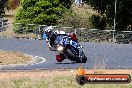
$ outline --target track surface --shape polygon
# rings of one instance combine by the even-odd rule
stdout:
[[[39,70],[48,69],[67,69],[76,68],[80,66],[80,65],[84,67],[85,68],[132,68],[132,45],[126,44],[107,44],[89,43],[85,43],[87,42],[81,43],[83,45],[84,51],[88,59],[87,63],[83,64],[75,63],[67,59],[62,62],[63,63],[58,63],[55,59],[55,52],[51,52],[45,45],[44,41],[36,40],[26,40],[20,39],[22,40],[12,39],[0,39],[0,50],[15,51],[31,55],[36,56],[44,57],[46,60],[45,62],[37,64],[32,64],[16,66],[9,66],[1,67],[0,70],[32,70],[41,69]]]

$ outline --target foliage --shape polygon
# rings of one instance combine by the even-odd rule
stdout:
[[[107,24],[106,23],[106,17],[105,16],[93,15],[91,17],[91,21],[94,25],[95,28],[98,28],[104,30]]]
[[[4,77],[9,77],[7,76],[2,77],[6,79],[1,80],[3,79],[0,80],[0,88],[130,88],[132,87],[132,83],[124,84],[126,85],[122,84],[113,84],[115,85],[111,84],[86,84],[82,86],[78,84],[77,83],[75,79],[76,77],[74,72],[66,71],[68,72],[63,72],[63,74],[66,73],[68,74],[63,75],[57,74],[60,72],[58,71],[54,71],[54,73],[52,76],[52,72],[44,72],[46,73],[38,72],[17,72],[19,73],[13,72],[15,73],[7,72],[12,75],[7,79]],[[99,70],[99,71],[95,69],[94,73],[101,74],[99,73],[103,73],[103,72]],[[4,73],[2,74],[9,75],[5,73]],[[17,74],[19,76],[14,76]],[[44,75],[40,75],[42,74],[44,73]],[[103,69],[104,71],[106,70],[104,69]],[[93,72],[92,70],[91,74]],[[119,74],[118,70],[117,71]],[[13,76],[12,78],[10,77]],[[49,74],[46,74],[47,73]]]
[[[90,16],[83,17],[81,13],[81,16],[78,12],[77,14],[78,10],[76,13],[74,10],[68,10],[63,14],[61,19],[57,20],[59,26],[71,27],[76,28],[83,28],[81,27],[87,28],[91,28],[92,26],[90,19]],[[86,14],[89,15],[89,14],[90,13]]]
[[[92,6],[90,7],[93,7],[93,9],[97,10],[97,11],[100,15],[105,17],[106,18],[106,22],[107,24],[104,29],[107,27],[111,27],[108,29],[113,29],[111,28],[113,25],[113,21],[114,17],[116,17],[116,25],[116,30],[126,30],[128,25],[131,24],[132,24],[132,15],[131,17],[132,13],[132,7],[131,9],[132,4],[132,1],[130,0],[117,0],[117,8],[116,12],[117,10],[116,16],[115,15],[115,0],[82,0],[84,1],[88,4]],[[97,23],[95,22],[94,24],[96,25]],[[100,19],[102,19],[101,17]]]
[[[54,25],[56,24],[56,20],[60,18],[62,14],[62,12],[63,14],[65,10],[70,8],[71,2],[70,4],[70,0],[22,0],[20,1],[21,5],[18,11],[17,10],[16,18],[15,22],[26,23],[24,24],[29,23],[41,24],[45,25],[43,24],[48,25]]]
[[[6,7],[8,10],[12,9],[16,9],[19,5],[20,4],[19,0],[8,0]]]
[[[4,13],[4,8],[6,4],[7,0],[0,0],[0,15]]]

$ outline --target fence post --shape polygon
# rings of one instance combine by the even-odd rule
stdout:
[[[76,36],[77,32],[76,28],[75,27],[74,32]]]
[[[4,23],[3,22],[3,18],[1,18],[1,38],[3,38],[3,27]]]

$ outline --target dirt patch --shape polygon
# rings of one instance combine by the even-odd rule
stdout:
[[[16,52],[2,51],[0,49],[0,65],[4,65],[15,64],[22,64],[26,63],[32,59],[33,58],[27,55],[25,55],[21,53]]]

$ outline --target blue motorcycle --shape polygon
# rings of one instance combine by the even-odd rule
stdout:
[[[87,59],[87,58],[84,53],[83,50],[83,48],[80,44],[79,49],[70,44],[71,38],[67,37],[69,36],[59,35],[56,39],[55,41],[56,51],[57,52],[56,59],[58,62],[62,62],[63,60],[67,58],[72,61],[76,61],[78,63],[86,63]]]

